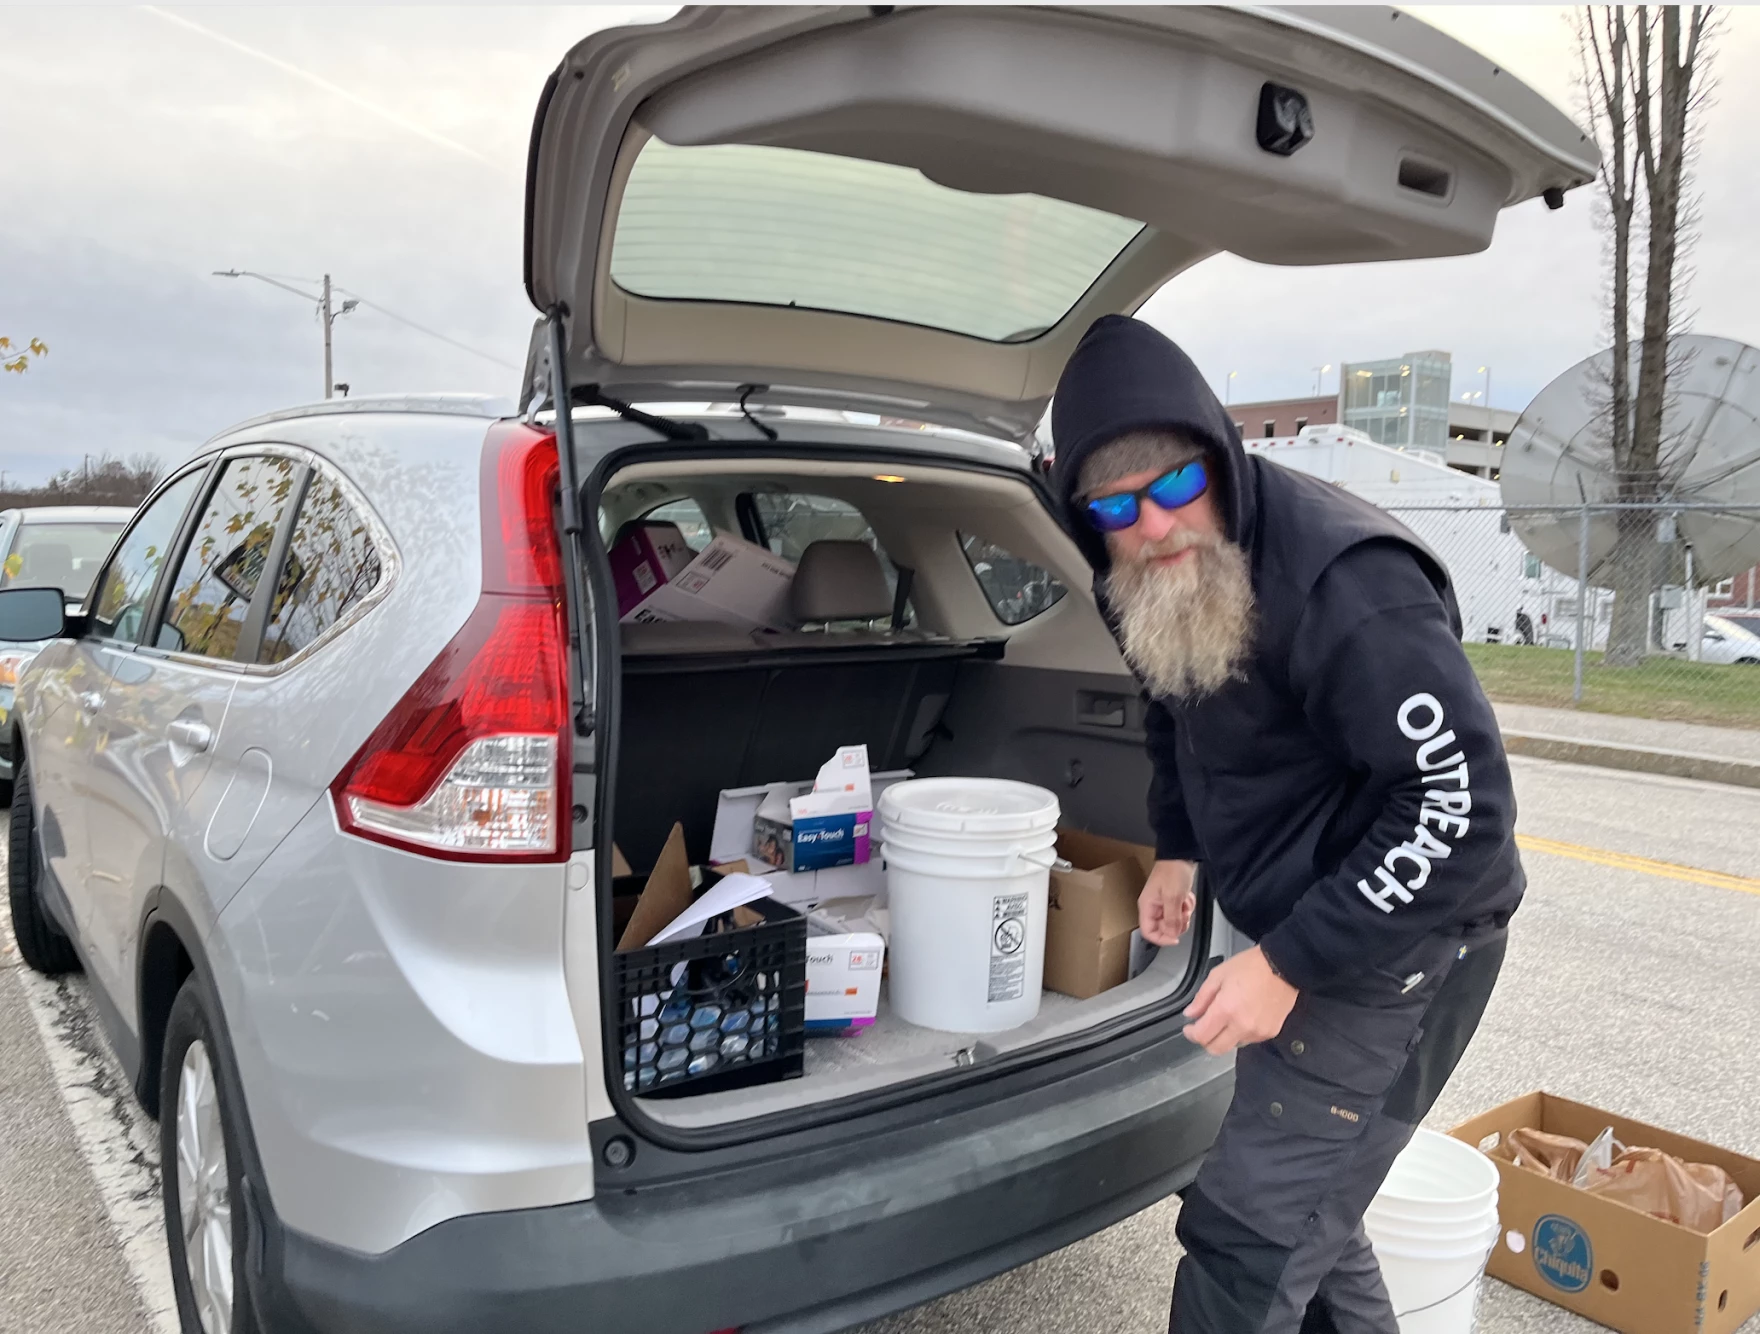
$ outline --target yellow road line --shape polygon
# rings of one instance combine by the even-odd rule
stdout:
[[[1559,841],[1518,834],[1515,841],[1523,851],[1551,854],[1618,869],[1627,870],[1712,887],[1760,895],[1760,880]]]

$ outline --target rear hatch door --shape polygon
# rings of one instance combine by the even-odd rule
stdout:
[[[1175,273],[1220,250],[1265,263],[1305,265],[1464,254],[1485,248],[1502,207],[1590,181],[1598,164],[1593,144],[1554,106],[1467,47],[1393,8],[947,7],[688,8],[660,25],[599,31],[571,51],[545,90],[534,129],[528,181],[526,283],[539,311],[565,310],[568,381],[631,401],[706,401],[755,383],[754,399],[895,414],[1024,440],[1042,414],[1063,364],[1085,327],[1101,314],[1133,311]]]

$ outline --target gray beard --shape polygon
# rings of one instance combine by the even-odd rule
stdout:
[[[1106,595],[1118,618],[1124,655],[1154,696],[1189,702],[1213,693],[1232,679],[1244,679],[1242,668],[1250,650],[1256,608],[1245,551],[1229,541],[1175,533],[1128,562],[1119,560],[1116,552],[1106,583]],[[1170,567],[1147,564],[1152,556],[1172,554],[1190,545],[1194,555]]]

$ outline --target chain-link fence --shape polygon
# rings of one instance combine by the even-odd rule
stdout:
[[[1385,507],[1427,542],[1448,567],[1457,592],[1469,655],[1492,699],[1760,729],[1760,538],[1760,508],[1696,504],[1595,504],[1560,508],[1446,505]]]

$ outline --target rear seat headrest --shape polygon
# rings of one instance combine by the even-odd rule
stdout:
[[[809,623],[851,620],[871,620],[892,615],[892,600],[878,556],[864,540],[826,540],[812,541],[801,555],[791,587],[791,609],[796,621]]]

